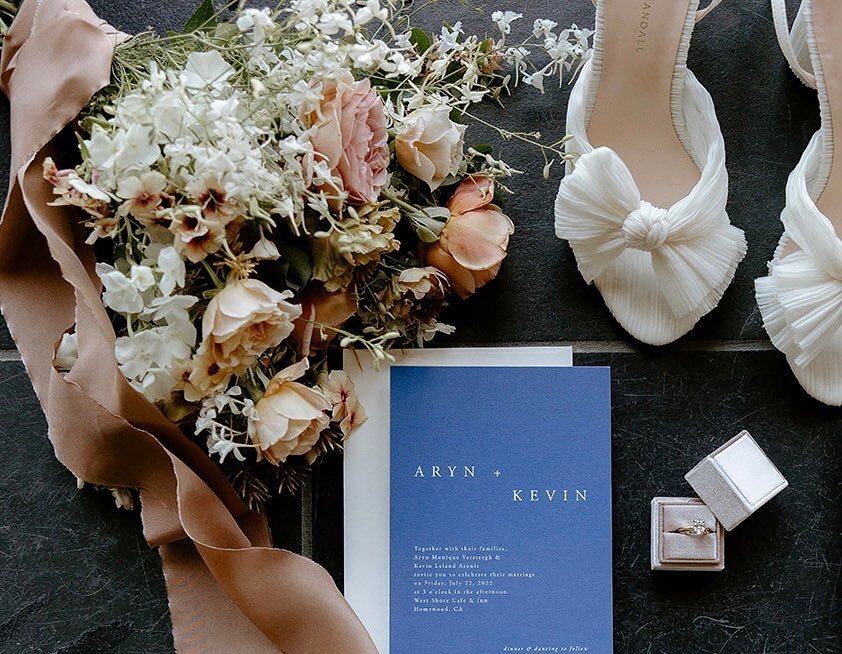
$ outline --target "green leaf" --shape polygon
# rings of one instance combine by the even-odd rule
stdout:
[[[78,131],[75,134],[81,155],[83,160],[87,160],[90,159],[90,156],[88,148],[82,136]]]
[[[425,54],[432,44],[431,38],[429,36],[424,30],[416,27],[411,30],[410,41],[415,47],[419,54]]]
[[[291,290],[296,291],[303,289],[313,276],[313,265],[309,254],[303,249],[293,244],[285,243],[279,245],[279,250],[282,256],[282,261],[286,270],[286,279],[287,285]]]
[[[472,146],[474,150],[475,150],[481,154],[486,155],[492,154],[493,150],[493,146],[489,144],[477,144]]]
[[[186,23],[183,29],[183,33],[190,33],[202,29],[216,17],[216,9],[212,0],[201,0],[200,4]]]
[[[421,242],[428,244],[437,243],[435,242],[439,241],[439,236],[432,231],[426,227],[422,225],[413,225],[416,234]]]

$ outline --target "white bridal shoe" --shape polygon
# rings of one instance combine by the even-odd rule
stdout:
[[[658,4],[612,0],[597,1],[593,58],[584,66],[570,97],[567,116],[568,152],[581,155],[561,182],[556,203],[556,235],[569,241],[584,279],[596,285],[616,320],[636,339],[654,345],[670,343],[688,332],[700,318],[717,305],[747,250],[743,232],[730,224],[726,211],[728,188],[724,144],[711,97],[685,65],[694,24],[721,2],[717,0],[698,12],[699,0],[672,0]]]
[[[833,406],[842,406],[842,238],[842,156],[838,156],[834,145],[842,142],[842,0],[807,0],[802,4],[790,35],[784,0],[772,0],[776,31],[783,51],[792,69],[804,83],[818,90],[821,111],[822,127],[813,137],[787,184],[786,205],[781,215],[785,230],[766,276],[756,281],[757,299],[767,332],[775,346],[785,354],[796,377],[807,392],[820,401]]]

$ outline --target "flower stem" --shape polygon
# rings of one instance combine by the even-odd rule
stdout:
[[[412,213],[416,213],[418,209],[400,198],[394,193],[388,189],[382,189],[381,194],[391,202],[397,206],[403,209],[408,212]]]
[[[211,280],[216,288],[221,290],[221,289],[225,288],[225,284],[216,274],[213,269],[206,260],[202,260],[201,262],[211,279]]]

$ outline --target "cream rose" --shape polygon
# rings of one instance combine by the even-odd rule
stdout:
[[[427,183],[432,190],[437,189],[449,175],[457,174],[464,155],[464,134],[467,127],[454,123],[450,118],[450,110],[446,107],[441,107],[427,107],[416,110],[407,116],[398,130],[396,137],[396,153],[401,166],[416,177]]]
[[[323,96],[320,105],[314,112],[302,112],[300,118],[303,124],[311,130],[310,140],[315,151],[325,159],[333,175],[341,181],[340,191],[347,192],[349,202],[356,204],[375,202],[382,188],[388,180],[388,169],[390,158],[383,102],[368,80],[355,81],[349,71],[341,71],[335,80],[324,82]]]
[[[446,274],[453,288],[463,299],[473,294],[476,290],[495,278],[506,255],[509,239],[514,230],[513,222],[493,203],[494,193],[494,181],[486,176],[469,177],[459,185],[447,205],[451,216],[442,231],[438,242],[428,247],[425,253],[425,263],[437,268]]]
[[[294,295],[291,291],[277,292],[259,280],[245,279],[230,283],[210,301],[203,317],[202,326],[203,340],[198,352],[197,360],[209,361],[210,377],[214,377],[219,369],[240,374],[268,349],[278,345],[292,333],[294,320],[300,317],[302,308],[287,301]],[[190,380],[197,383],[192,377],[198,373],[195,369]]]
[[[322,392],[295,381],[305,373],[309,362],[305,359],[278,373],[270,382],[263,397],[256,403],[254,414],[249,423],[249,437],[258,447],[263,457],[275,465],[283,462],[290,456],[306,455],[318,441],[321,433],[328,425],[330,420],[326,412],[332,407]]]

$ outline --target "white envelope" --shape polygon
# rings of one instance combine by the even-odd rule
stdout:
[[[374,369],[374,357],[367,351],[345,351],[344,369],[353,379],[360,399],[368,414],[368,421],[358,428],[346,445],[344,460],[344,512],[345,596],[368,630],[381,654],[389,654],[390,518],[390,365],[457,367],[569,367],[573,365],[572,347],[485,347],[411,350],[396,352],[397,362]]]

